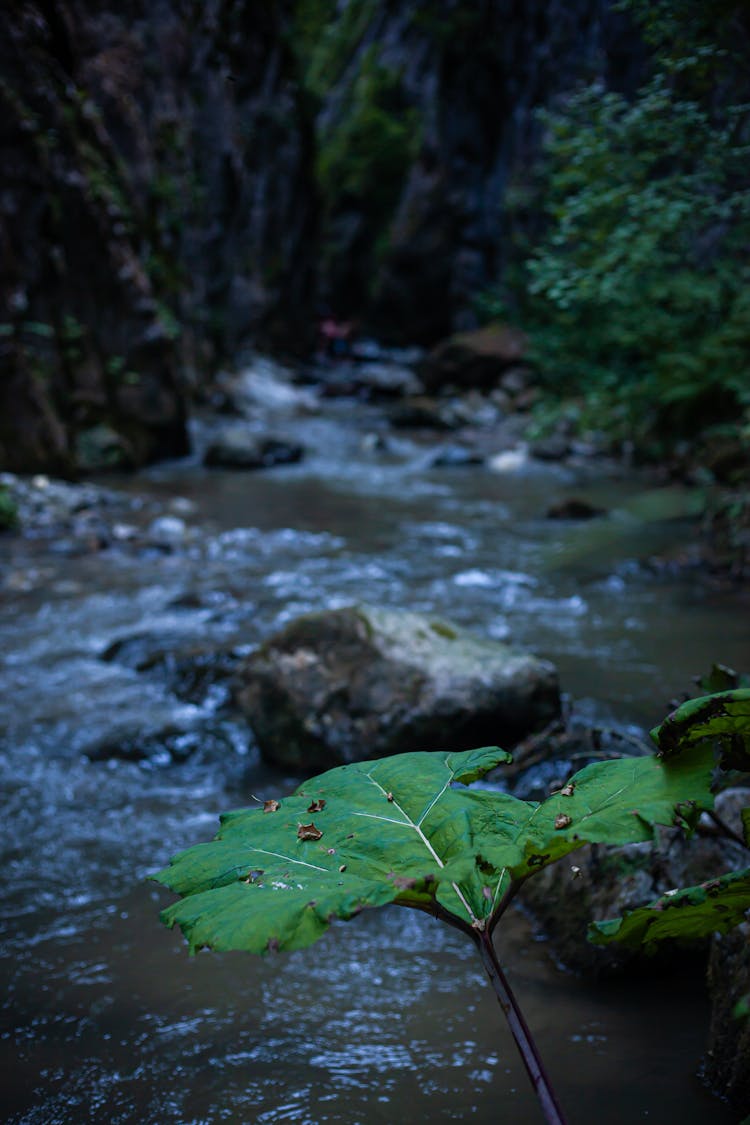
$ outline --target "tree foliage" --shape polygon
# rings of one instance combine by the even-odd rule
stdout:
[[[548,225],[522,265],[519,297],[522,313],[531,334],[534,356],[552,390],[587,394],[594,407],[621,421],[623,433],[642,438],[645,430],[671,438],[687,435],[711,422],[740,422],[750,403],[750,175],[750,104],[728,47],[738,4],[648,4],[633,0],[625,5],[640,23],[655,53],[652,75],[632,100],[594,84],[574,94],[554,110],[543,113],[544,151],[542,202]]]
[[[319,130],[318,180],[326,208],[334,214],[340,207],[366,204],[370,221],[376,225],[388,219],[397,201],[406,172],[414,156],[419,139],[419,113],[404,103],[399,75],[378,61],[375,47],[366,52],[349,91],[345,110],[330,128]]]
[[[339,312],[358,313],[368,298],[368,288],[388,241],[390,227],[408,173],[421,143],[422,117],[404,89],[401,66],[386,61],[379,29],[384,13],[375,0],[350,0],[342,5],[334,0],[296,0],[294,7],[294,43],[304,90],[312,104],[315,125],[315,177],[321,208],[323,275],[330,281],[330,297]]]

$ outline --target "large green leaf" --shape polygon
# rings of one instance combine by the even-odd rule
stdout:
[[[315,942],[333,918],[348,919],[366,907],[395,902],[418,907],[428,905],[442,881],[453,913],[470,923],[476,918],[458,886],[459,880],[471,881],[477,848],[465,831],[465,818],[444,815],[448,801],[454,814],[467,790],[452,790],[453,782],[470,783],[510,756],[496,747],[460,753],[413,753],[339,767],[317,777],[280,802],[266,802],[266,807],[225,814],[217,840],[183,851],[155,878],[186,898],[162,913],[166,925],[180,924],[192,948],[241,949],[260,953],[269,948],[296,949]]]
[[[505,892],[549,863],[589,842],[622,843],[649,839],[655,824],[690,824],[699,809],[710,806],[711,751],[699,748],[670,765],[650,758],[625,759],[588,766],[544,803],[525,802],[495,790],[465,788],[510,755],[494,747],[461,753],[413,753],[339,767],[310,780],[289,797],[225,815],[217,839],[182,852],[155,878],[185,898],[162,913],[165,924],[181,926],[193,950],[202,946],[262,952],[270,948],[295,949],[313,943],[334,918],[348,919],[366,907],[395,903],[430,910],[460,925],[481,928],[494,916]]]
[[[696,939],[717,931],[725,932],[742,922],[750,905],[750,867],[685,889],[668,892],[651,904],[626,912],[622,918],[593,923],[589,927],[589,940],[600,945],[616,942],[632,949],[644,948],[648,952],[653,952],[658,943],[666,939]]]
[[[721,748],[721,763],[725,768],[750,769],[750,688],[741,688],[711,694],[687,701],[670,714],[662,723],[650,732],[657,745],[661,756],[668,758],[702,742],[713,741]]]

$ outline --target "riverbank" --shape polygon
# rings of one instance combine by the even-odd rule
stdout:
[[[710,584],[746,584],[750,570],[747,495],[736,457],[720,458],[720,449],[687,451],[664,465],[633,468],[631,453],[599,432],[577,429],[562,406],[554,423],[541,424],[538,410],[543,401],[533,371],[522,363],[522,346],[516,338],[485,331],[465,334],[428,355],[418,349],[388,349],[368,340],[355,343],[344,357],[289,367],[261,356],[236,371],[220,373],[196,410],[191,427],[191,454],[181,463],[191,467],[202,461],[215,467],[253,470],[319,457],[330,418],[335,448],[345,461],[394,467],[411,457],[417,471],[447,470],[488,471],[510,479],[551,471],[557,488],[540,516],[603,528],[620,514],[589,495],[599,481],[630,482],[645,495],[631,514],[644,522],[674,521],[675,537],[661,551],[638,561],[657,570],[703,573]],[[190,502],[173,497],[159,513],[152,498],[147,512],[135,494],[123,499],[124,477],[109,476],[110,489],[95,485],[96,475],[77,485],[41,475],[25,476],[0,473],[0,524],[10,533],[42,540],[59,539],[57,550],[178,548],[188,529]],[[348,440],[341,440],[342,423],[348,423]],[[167,522],[147,524],[164,516]]]

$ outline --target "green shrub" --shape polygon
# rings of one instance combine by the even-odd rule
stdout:
[[[670,4],[647,5],[631,2],[657,52],[654,74],[633,100],[593,85],[570,96],[565,103],[540,115],[544,131],[541,202],[546,222],[544,233],[527,249],[512,285],[523,322],[531,334],[532,354],[550,391],[593,398],[602,421],[634,439],[688,437],[708,423],[739,420],[750,405],[750,181],[747,170],[750,153],[750,105],[725,93],[731,87],[731,60],[723,48],[705,41],[706,24],[687,6],[684,25]],[[668,52],[662,43],[669,29],[673,42]]]

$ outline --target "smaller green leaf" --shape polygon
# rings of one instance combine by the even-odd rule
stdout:
[[[586,844],[601,843],[616,845],[653,839],[655,824],[692,828],[701,810],[710,808],[713,803],[710,787],[713,759],[710,749],[699,747],[672,762],[661,762],[655,757],[632,757],[591,764],[575,774],[565,786],[539,805],[516,802],[512,809],[512,830],[510,837],[520,854],[517,860],[510,852],[503,861],[505,841],[499,834],[496,847],[488,850],[485,857],[499,867],[504,863],[514,878],[524,878]],[[515,800],[506,796],[506,803]]]
[[[461,797],[464,810],[471,806],[472,835],[482,864],[496,871],[495,883],[486,869],[482,882],[491,884],[491,897],[480,917],[489,917],[513,882],[521,882],[575,850],[592,843],[621,844],[652,840],[657,824],[691,829],[703,809],[712,808],[711,782],[713,754],[710,748],[699,747],[671,762],[662,762],[654,757],[633,757],[590,764],[573,776],[563,788],[540,804],[522,801],[510,795],[483,790],[470,791]],[[437,887],[437,900],[449,908],[446,884]],[[476,888],[466,888],[469,900],[476,903]],[[452,806],[445,804],[446,816]]]
[[[687,749],[707,740],[712,740],[719,744],[721,751],[721,764],[726,769],[750,769],[750,689],[745,688],[716,693],[687,701],[670,714],[663,723],[651,730],[651,735],[658,747],[660,756],[667,758],[683,753]]]
[[[749,686],[744,677],[739,676],[735,670],[721,663],[714,663],[707,674],[700,677],[698,683],[704,695],[726,691]]]
[[[685,889],[668,892],[651,904],[625,912],[622,918],[590,923],[588,936],[593,944],[605,945],[615,942],[631,949],[643,948],[648,954],[654,951],[658,943],[666,939],[692,940],[718,932],[726,932],[744,920],[746,912],[750,907],[750,867]]]

